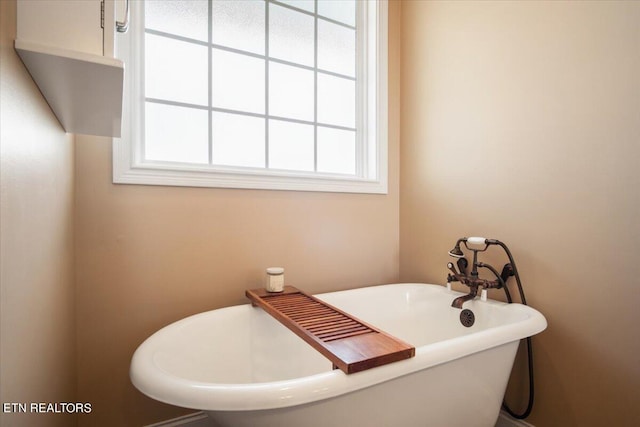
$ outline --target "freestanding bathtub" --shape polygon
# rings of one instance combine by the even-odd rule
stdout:
[[[329,361],[262,310],[249,304],[210,311],[185,318],[158,331],[139,346],[132,359],[130,374],[133,384],[151,398],[174,405],[206,411],[221,426],[238,427],[415,426],[454,427],[459,426],[494,427],[520,339],[542,332],[548,323],[538,311],[526,306],[476,299],[463,305],[475,313],[475,324],[470,327],[463,326],[459,319],[461,310],[451,307],[452,300],[462,294],[437,285],[413,284],[393,284],[315,295],[320,299],[415,346],[416,357],[348,375],[333,368]]]

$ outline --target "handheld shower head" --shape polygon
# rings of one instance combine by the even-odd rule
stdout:
[[[490,240],[483,237],[468,237],[465,241],[466,246],[467,245],[478,246],[484,246],[488,245],[488,240]]]
[[[464,253],[462,252],[460,247],[460,243],[466,240],[466,238],[462,238],[457,241],[453,249],[448,252],[448,253],[451,257],[458,258],[462,258],[464,257]]]
[[[469,237],[464,240],[465,247],[470,250],[475,251],[483,252],[487,250],[490,245],[499,245],[502,243],[498,240],[494,239],[490,239],[482,237]]]
[[[486,250],[490,245],[501,244],[501,242],[495,239],[489,239],[482,237],[465,237],[458,239],[453,249],[447,253],[452,257],[459,258],[463,258],[464,254],[461,249],[460,244],[464,243],[465,247],[475,252],[482,252]],[[482,247],[483,245],[484,249],[480,249],[477,247]]]

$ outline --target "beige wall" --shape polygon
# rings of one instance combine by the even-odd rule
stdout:
[[[0,403],[71,402],[76,400],[73,237],[73,137],[65,134],[12,48],[16,30],[16,2],[2,0],[0,4],[0,162],[0,329]],[[59,426],[75,425],[75,416],[34,414],[12,414],[0,412],[0,425],[16,427]]]
[[[640,262],[640,2],[436,2],[406,1],[402,6],[401,203],[401,279],[442,283],[446,276],[447,252],[459,236],[479,235],[501,239],[510,246],[520,269],[529,303],[547,315],[549,329],[535,338],[536,406],[529,422],[537,426],[639,426],[638,391],[640,387],[639,340]],[[513,407],[525,398],[512,390]],[[495,253],[489,258],[498,265],[506,261]]]
[[[638,162],[640,155],[640,2],[402,2],[391,2],[390,43],[390,192],[387,196],[113,185],[111,181],[111,144],[106,138],[76,137],[74,206],[73,139],[62,131],[11,48],[15,25],[15,2],[0,1],[1,35],[1,285],[1,401],[92,401],[95,412],[79,418],[80,426],[137,426],[189,412],[147,399],[131,386],[127,373],[130,356],[141,341],[162,326],[195,312],[244,302],[243,289],[260,285],[264,266],[284,265],[288,282],[314,293],[399,280],[443,283],[448,250],[461,235],[483,235],[504,240],[514,252],[530,303],[547,315],[549,329],[535,338],[537,402],[530,423],[539,426],[630,426],[640,423],[640,411],[635,401],[640,381],[637,303],[640,299],[640,200]],[[2,416],[0,425],[73,425],[74,420],[58,416]],[[515,380],[509,397],[514,403],[523,399]],[[498,266],[505,261],[495,252],[488,258]],[[74,349],[74,324],[77,328],[77,353]],[[76,250],[74,295],[74,238]]]
[[[264,267],[276,265],[285,267],[287,282],[313,293],[398,281],[399,274],[399,70],[398,7],[392,8],[392,66],[390,72],[389,195],[378,195],[214,189],[124,185],[114,185],[111,181],[111,142],[102,138],[76,137],[76,207],[78,354],[79,397],[94,403],[94,412],[88,417],[80,417],[80,426],[136,426],[173,417],[186,411],[155,402],[139,393],[131,384],[128,375],[129,361],[136,347],[155,330],[188,315],[228,305],[245,303],[244,289],[262,286]]]

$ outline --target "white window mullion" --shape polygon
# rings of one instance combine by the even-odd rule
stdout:
[[[145,86],[143,81],[129,79],[130,81],[132,97],[131,110],[133,114],[131,121],[132,137],[136,139],[141,143],[133,145],[133,153],[135,164],[141,164],[145,157],[145,135],[144,126],[146,119],[145,115],[146,105],[146,99]],[[134,69],[144,80],[145,70],[145,17],[144,1],[133,6],[138,8],[139,12],[137,19],[138,24],[134,31],[130,28],[129,32],[132,43],[131,47],[141,53],[137,55],[130,51],[130,63]],[[125,77],[125,87],[127,80]],[[134,123],[138,126],[133,125]]]
[[[378,2],[368,3],[367,20],[367,67],[366,90],[367,96],[366,107],[367,111],[366,122],[368,151],[368,176],[377,177],[386,184],[388,169],[387,161],[388,115],[388,47],[387,39],[388,33],[388,4],[386,0]]]
[[[314,172],[318,172],[318,14],[317,16],[318,8],[318,0],[314,0],[314,5],[314,119],[313,117],[314,135]]]
[[[208,0],[208,75],[208,148],[208,161],[211,166],[213,163],[213,132],[212,128],[213,116],[213,71],[213,51],[212,47],[213,41],[213,19],[212,15],[213,13],[212,0]]]
[[[356,176],[366,177],[368,172],[368,159],[367,129],[366,127],[368,110],[367,95],[367,72],[366,74],[368,53],[366,44],[367,24],[367,11],[369,6],[369,2],[358,2],[356,12],[356,51],[360,53],[356,56],[356,103],[361,107],[356,110]]]
[[[268,1],[265,1],[265,168],[269,169],[270,165],[269,158],[269,129],[270,123],[269,114],[269,71],[270,67],[269,50],[269,15],[270,5]]]

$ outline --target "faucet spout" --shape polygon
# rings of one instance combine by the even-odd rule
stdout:
[[[463,303],[467,301],[471,300],[477,296],[478,292],[478,287],[476,286],[471,286],[470,288],[470,292],[466,295],[457,298],[453,301],[451,306],[455,308],[462,309]]]

